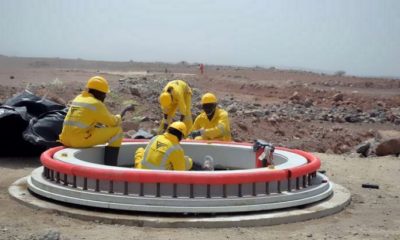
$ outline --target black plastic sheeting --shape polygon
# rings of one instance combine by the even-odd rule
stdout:
[[[45,98],[39,97],[28,91],[25,91],[7,100],[0,108],[0,156],[39,156],[45,149],[55,146],[60,145],[57,141],[62,129],[63,121],[67,112],[66,106],[54,102]]]
[[[63,121],[67,113],[68,109],[66,108],[62,110],[56,110],[45,113],[41,115],[37,118],[33,118],[31,119],[27,128],[23,133],[23,138],[27,141],[34,145],[41,146],[45,146],[43,147],[49,148],[62,145],[57,141],[61,132],[63,124]]]

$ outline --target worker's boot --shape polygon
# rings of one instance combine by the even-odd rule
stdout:
[[[104,165],[115,166],[117,166],[118,161],[119,149],[121,148],[117,147],[113,147],[107,146],[105,147],[104,158]]]

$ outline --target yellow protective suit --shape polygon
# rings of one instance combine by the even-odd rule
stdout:
[[[141,148],[137,149],[135,156],[135,168],[143,169],[162,170],[190,170],[193,163],[192,159],[184,155],[184,152],[180,145],[177,137],[169,133],[165,133],[162,135],[158,135],[152,138],[146,148],[147,149]]]
[[[192,90],[186,82],[182,80],[172,80],[164,87],[163,92],[167,92],[169,88],[173,89],[171,93],[172,95],[172,102],[171,106],[167,109],[162,108],[162,112],[167,115],[167,122],[169,126],[176,114],[177,109],[185,118],[181,121],[185,123],[187,129],[191,129],[193,122],[192,117],[191,110]],[[163,129],[164,123],[164,117],[159,128],[159,134],[163,133],[164,127]]]
[[[200,115],[196,118],[191,131],[202,130],[202,136],[197,137],[194,139],[201,140],[214,140],[227,141],[231,141],[231,135],[230,124],[228,116],[228,113],[224,110],[217,107],[213,117],[210,121],[203,110]]]
[[[64,120],[62,132],[59,136],[61,143],[65,146],[77,148],[82,148],[91,147],[95,145],[107,143],[111,147],[120,147],[123,136],[121,125],[121,117],[118,115],[112,115],[107,109],[103,102],[100,101],[91,94],[86,91],[84,91],[74,99]]]

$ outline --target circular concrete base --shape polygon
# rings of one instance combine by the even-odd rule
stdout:
[[[23,204],[34,208],[43,209],[52,212],[84,220],[95,221],[106,223],[138,226],[171,228],[172,227],[187,227],[210,228],[235,227],[264,226],[298,222],[327,216],[338,212],[344,209],[351,201],[351,193],[345,188],[336,184],[333,185],[333,192],[332,196],[322,201],[313,204],[305,205],[299,208],[290,208],[285,210],[256,212],[237,214],[227,214],[211,216],[175,216],[139,213],[137,212],[115,212],[105,211],[95,208],[88,210],[73,207],[73,205],[58,204],[57,202],[44,200],[33,195],[28,191],[27,184],[27,176],[13,183],[9,188],[9,192],[12,197]]]

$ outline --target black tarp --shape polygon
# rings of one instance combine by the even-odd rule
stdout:
[[[32,118],[29,123],[28,127],[26,129],[23,134],[23,138],[27,141],[34,145],[49,148],[61,145],[59,142],[57,142],[59,135],[61,132],[63,124],[63,121],[67,113],[68,109],[66,108],[62,110],[56,110],[47,112],[41,115],[37,118]]]
[[[61,110],[65,108],[65,106],[54,102],[45,98],[39,97],[35,95],[29,91],[26,90],[21,93],[7,100],[4,104],[4,105],[16,107],[20,107],[22,106],[26,107],[27,112],[30,117],[39,117],[40,115],[49,111],[57,110]]]
[[[51,101],[45,98],[39,97],[28,91],[25,91],[7,100],[0,108],[0,156],[37,156],[46,149],[52,145],[52,143],[61,130],[62,123],[65,116],[65,106]],[[51,124],[51,126],[45,126],[45,124]],[[26,138],[25,140],[23,134],[25,132]]]

